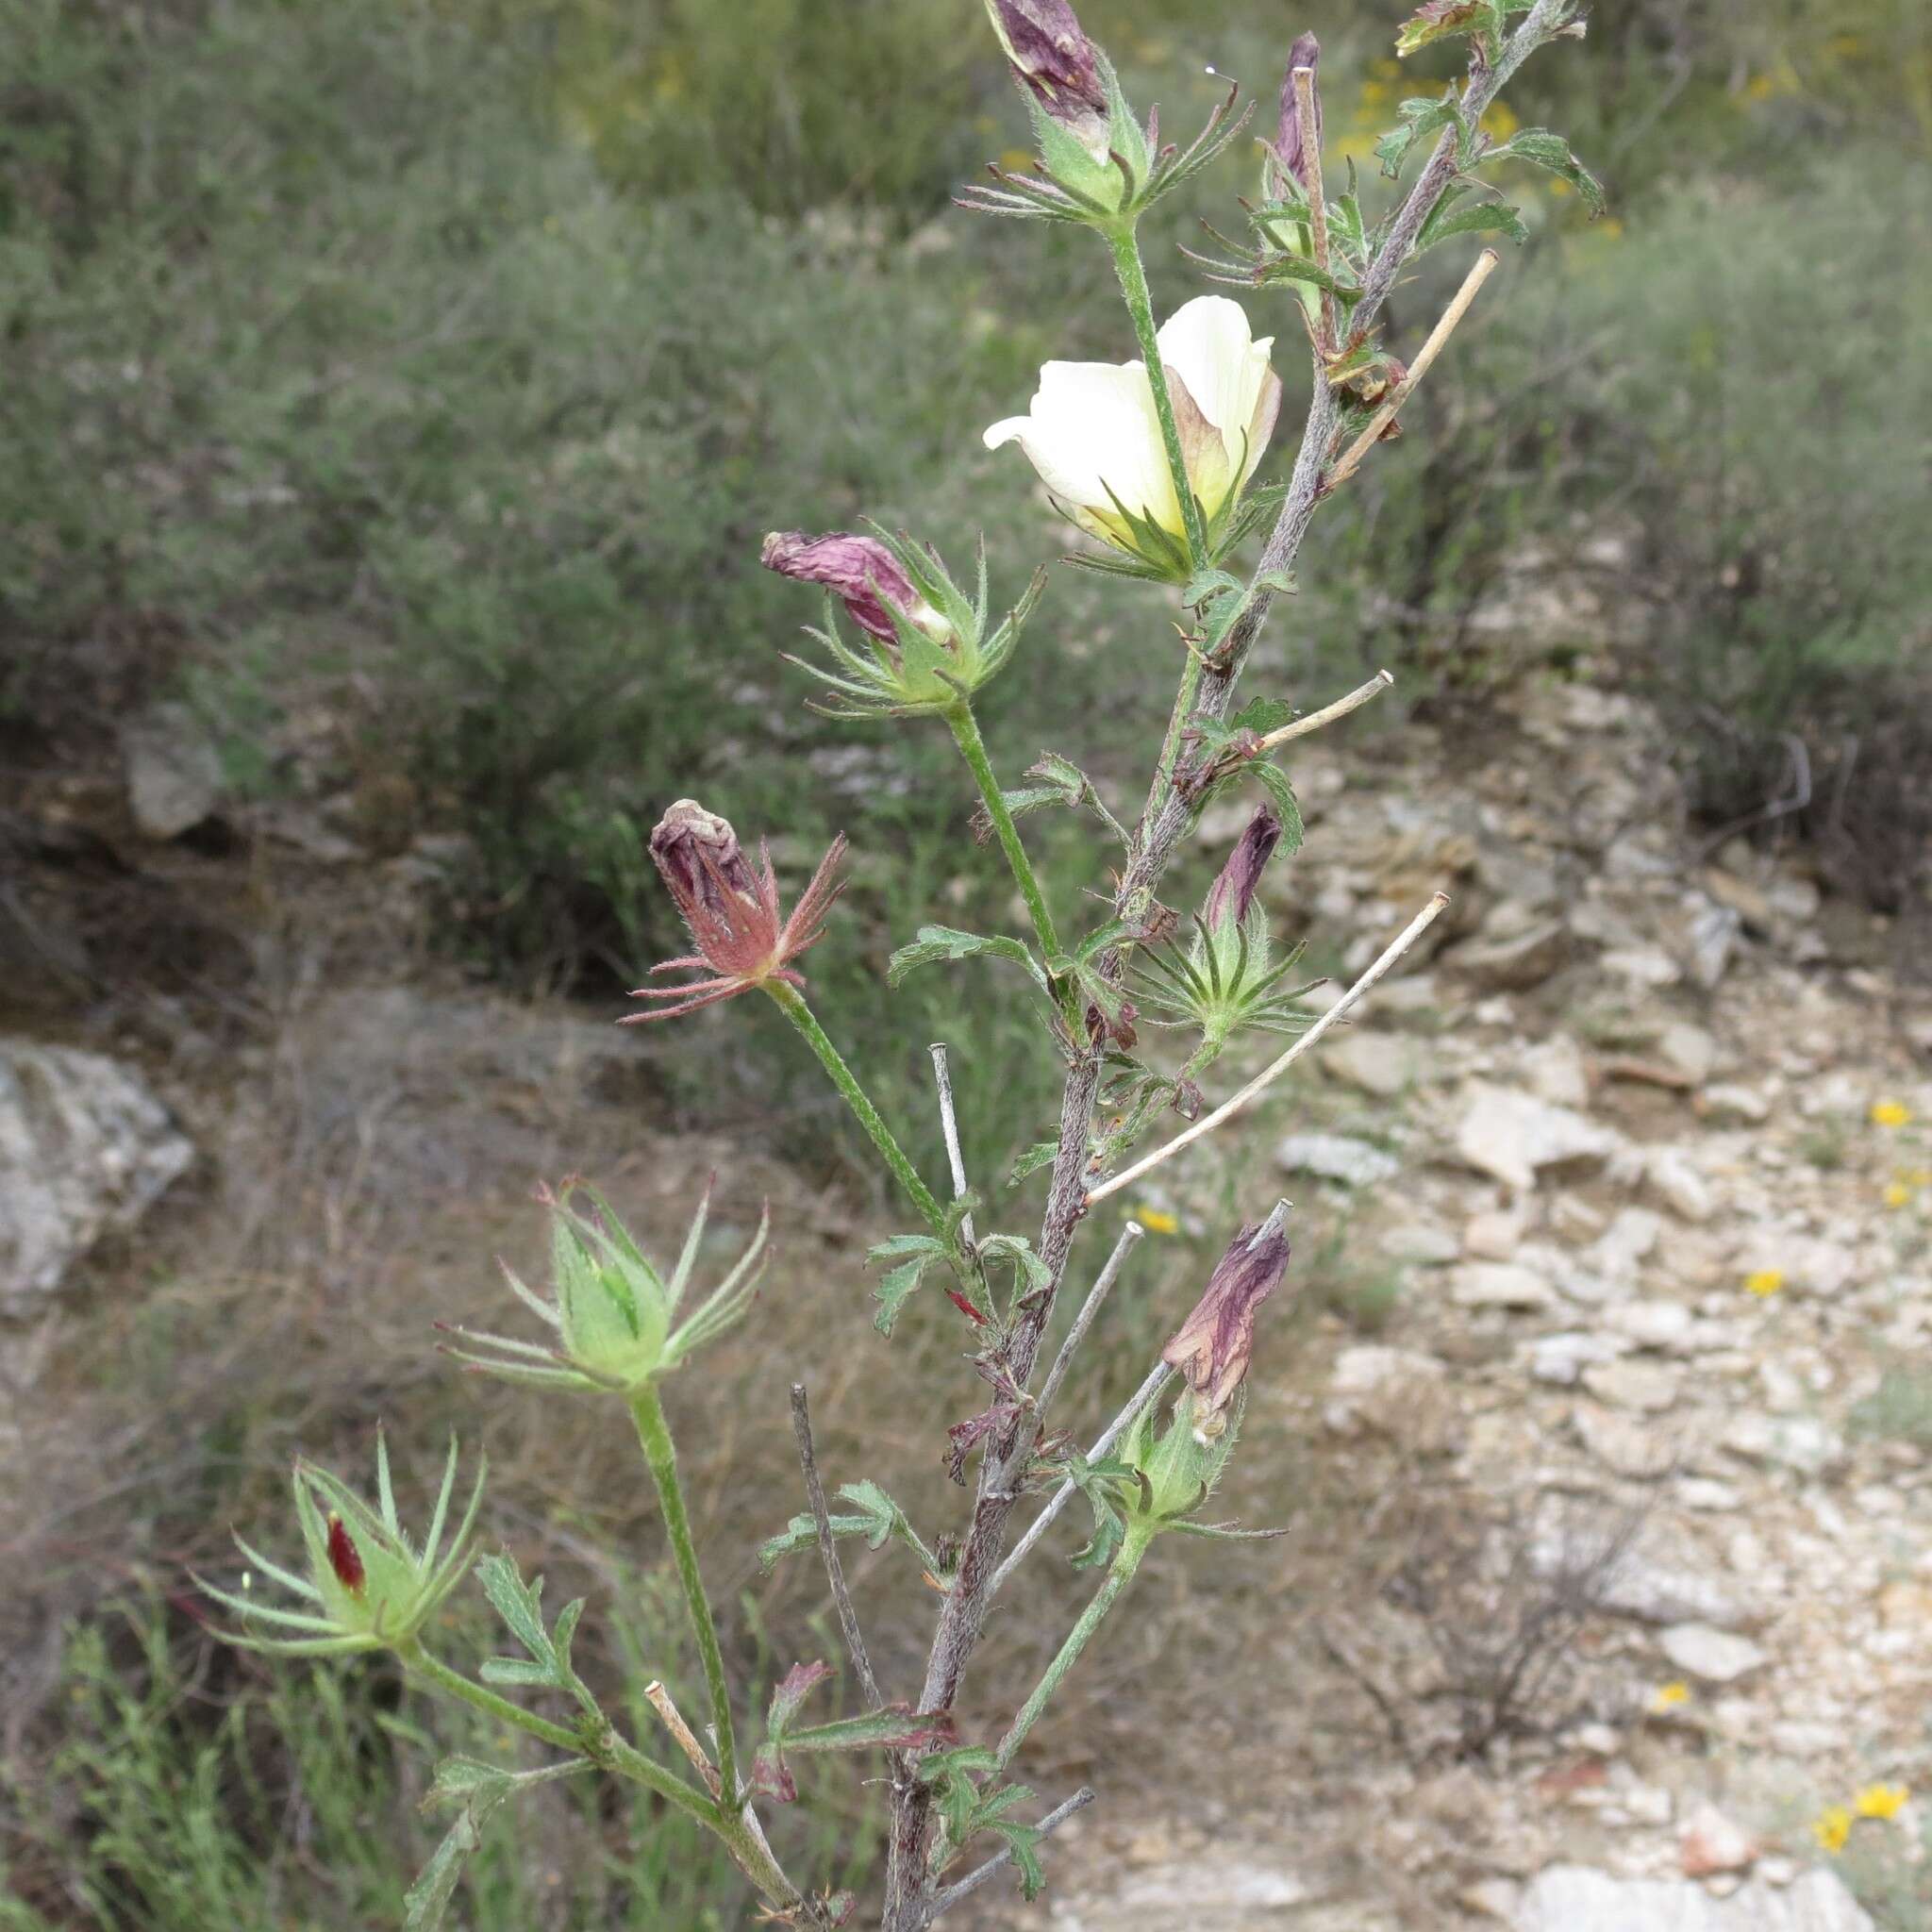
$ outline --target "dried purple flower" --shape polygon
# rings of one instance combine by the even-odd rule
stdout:
[[[1201,919],[1210,932],[1244,921],[1253,903],[1263,872],[1283,833],[1283,823],[1270,806],[1257,807],[1206,897]]]
[[[1215,1269],[1199,1303],[1161,1354],[1163,1361],[1181,1370],[1195,1399],[1193,1429],[1204,1440],[1212,1440],[1225,1430],[1227,1412],[1249,1369],[1257,1309],[1282,1279],[1290,1257],[1285,1203],[1266,1223],[1242,1225]]]
[[[1109,107],[1093,51],[1068,0],[986,0],[993,26],[1017,79],[1046,114],[1069,131],[1097,159],[1105,159],[1108,147]]]
[[[898,641],[894,612],[913,624],[938,642],[951,634],[947,621],[918,591],[890,549],[875,538],[838,531],[814,538],[793,531],[769,533],[763,541],[760,560],[765,567],[795,580],[823,585],[841,598],[853,621],[880,642],[893,647]]]
[[[1310,145],[1318,153],[1323,140],[1323,117],[1318,86],[1314,92],[1313,128],[1303,128],[1294,76],[1297,68],[1318,69],[1320,47],[1313,33],[1304,33],[1292,43],[1280,93],[1278,127],[1274,151],[1279,165],[1306,191],[1309,177],[1306,156]]]
[[[650,854],[676,904],[698,951],[654,966],[653,975],[684,969],[709,969],[709,974],[673,987],[635,989],[632,997],[675,1002],[654,1011],[629,1016],[628,1023],[678,1016],[774,980],[797,987],[804,980],[790,963],[824,935],[824,917],[843,888],[836,875],[847,843],[841,835],[834,841],[790,917],[782,917],[769,851],[762,844],[757,867],[745,858],[730,823],[688,799],[674,803],[650,837]]]

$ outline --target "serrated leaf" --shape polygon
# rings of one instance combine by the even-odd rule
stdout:
[[[1520,245],[1528,240],[1528,231],[1514,208],[1507,204],[1491,203],[1464,207],[1432,216],[1418,237],[1415,252],[1420,253],[1456,236],[1466,234],[1504,234]]]
[[[1057,1158],[1059,1146],[1058,1139],[1037,1142],[1018,1157],[1012,1164],[1008,1178],[1008,1185],[1015,1185],[1039,1170],[1051,1164]]]
[[[1225,722],[1230,732],[1251,731],[1260,736],[1265,736],[1292,721],[1296,711],[1293,705],[1285,699],[1256,696]]]
[[[979,936],[945,926],[923,925],[913,941],[896,950],[888,961],[888,984],[897,988],[907,974],[923,964],[950,961],[989,954],[1011,959],[1024,968],[1043,991],[1047,989],[1046,976],[1028,948],[1021,941],[1006,936]]]
[[[1379,138],[1374,145],[1374,153],[1382,164],[1382,172],[1387,178],[1396,178],[1414,145],[1457,121],[1458,115],[1453,92],[1446,97],[1411,97],[1398,105],[1398,125]]]
[[[1020,1877],[1024,1898],[1029,1902],[1038,1896],[1045,1883],[1044,1874],[1038,1856],[1038,1848],[1042,1836],[1038,1828],[1012,1821],[999,1820],[988,1827],[1004,1840],[1010,1853],[1013,1864]]]
[[[482,1825],[498,1806],[525,1788],[562,1777],[590,1767],[589,1758],[573,1758],[530,1772],[513,1774],[481,1761],[457,1756],[440,1762],[431,1789],[423,1801],[423,1809],[453,1804],[462,1808],[405,1897],[405,1932],[434,1932],[443,1920],[466,1859],[480,1846]]]
[[[922,1257],[904,1262],[890,1271],[874,1287],[874,1294],[880,1306],[874,1317],[874,1325],[881,1335],[890,1336],[904,1304],[920,1286],[925,1272],[932,1264],[932,1257]]]
[[[1581,163],[1564,138],[1545,128],[1528,128],[1522,130],[1483,158],[1483,166],[1497,160],[1520,160],[1543,169],[1572,183],[1595,217],[1603,213],[1607,205],[1602,182]]]
[[[541,1608],[541,1576],[525,1586],[514,1559],[505,1553],[483,1558],[475,1567],[487,1597],[516,1639],[537,1661],[554,1671],[556,1660],[554,1649],[543,1624]]]
[[[1304,836],[1304,825],[1298,804],[1290,780],[1278,766],[1265,760],[1257,760],[1250,768],[1253,775],[1268,792],[1283,826],[1277,851],[1283,856],[1291,855],[1300,848]]]

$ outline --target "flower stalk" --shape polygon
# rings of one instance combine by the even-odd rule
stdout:
[[[950,1240],[947,1212],[919,1174],[849,1067],[795,987],[773,981],[765,989],[806,1041],[912,1204],[936,1235]]]
[[[971,706],[961,704],[945,714],[954,738],[980,792],[984,806],[1026,908],[1037,936],[1049,959],[1058,955],[1060,949],[1055,923],[993,768]]]

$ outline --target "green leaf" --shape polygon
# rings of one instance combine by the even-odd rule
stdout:
[[[477,1565],[477,1574],[487,1596],[515,1638],[547,1674],[542,1682],[558,1682],[557,1654],[542,1622],[541,1604],[542,1577],[536,1577],[525,1587],[515,1560],[506,1553],[483,1558]]]
[[[917,1714],[906,1703],[896,1703],[861,1715],[786,1733],[782,1747],[789,1753],[817,1753],[880,1748],[913,1749],[950,1741],[956,1734],[949,1712]]]
[[[1251,774],[1269,794],[1282,824],[1282,833],[1277,851],[1284,857],[1299,849],[1304,838],[1304,824],[1291,782],[1279,767],[1266,760],[1256,760],[1250,768]]]
[[[919,966],[939,961],[950,961],[989,954],[1011,959],[1024,968],[1042,991],[1047,990],[1046,976],[1028,948],[1019,940],[1004,936],[981,936],[941,925],[922,925],[914,941],[894,951],[888,962],[888,985],[897,987],[908,972]]]
[[[1520,245],[1528,240],[1528,232],[1515,208],[1506,204],[1491,203],[1465,207],[1433,214],[1418,236],[1415,252],[1419,254],[1457,235],[1503,233]]]
[[[890,1337],[904,1304],[920,1286],[924,1273],[931,1264],[930,1258],[921,1258],[904,1263],[889,1272],[875,1286],[874,1293],[880,1306],[874,1317],[874,1325],[881,1335]]]
[[[1289,282],[1307,283],[1334,294],[1345,302],[1352,302],[1360,292],[1354,280],[1323,271],[1312,259],[1293,254],[1284,254],[1268,258],[1257,278],[1264,287]]]
[[[1292,721],[1296,711],[1294,706],[1285,699],[1256,696],[1225,722],[1229,732],[1250,731],[1264,737]]]
[[[1016,1185],[1032,1174],[1051,1164],[1058,1155],[1059,1141],[1056,1139],[1037,1142],[1018,1157],[1013,1162],[1008,1177],[1008,1185]]]
[[[1543,169],[1570,182],[1589,207],[1592,218],[1603,213],[1607,205],[1604,189],[1598,178],[1580,162],[1565,139],[1545,128],[1525,128],[1483,157],[1481,166],[1499,160],[1520,160]]]
[[[1414,97],[1403,101],[1397,109],[1399,125],[1379,138],[1374,147],[1385,176],[1391,179],[1397,177],[1415,145],[1459,120],[1454,89],[1442,98]]]
[[[1043,1834],[1036,1827],[1002,1818],[987,1826],[1006,1843],[1021,1881],[1024,1898],[1031,1902],[1044,1887],[1045,1878],[1037,1852]]]
[[[565,1776],[590,1767],[589,1758],[573,1758],[527,1773],[511,1773],[481,1761],[458,1756],[441,1760],[422,1808],[459,1806],[459,1813],[405,1898],[405,1932],[433,1932],[442,1922],[466,1859],[480,1846],[482,1825],[498,1807],[525,1788]]]

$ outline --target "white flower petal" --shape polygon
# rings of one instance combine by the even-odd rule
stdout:
[[[985,433],[989,448],[1018,440],[1051,492],[1070,507],[1111,514],[1114,495],[1127,508],[1177,530],[1180,521],[1145,372],[1141,364],[1050,362],[1044,365],[1028,417],[1007,419]]]
[[[1257,419],[1258,404],[1271,378],[1270,358],[1273,338],[1253,341],[1246,315],[1239,304],[1226,297],[1202,296],[1190,301],[1170,317],[1158,335],[1163,361],[1177,372],[1205,417],[1221,432],[1229,464],[1254,465],[1260,450],[1243,446]]]

